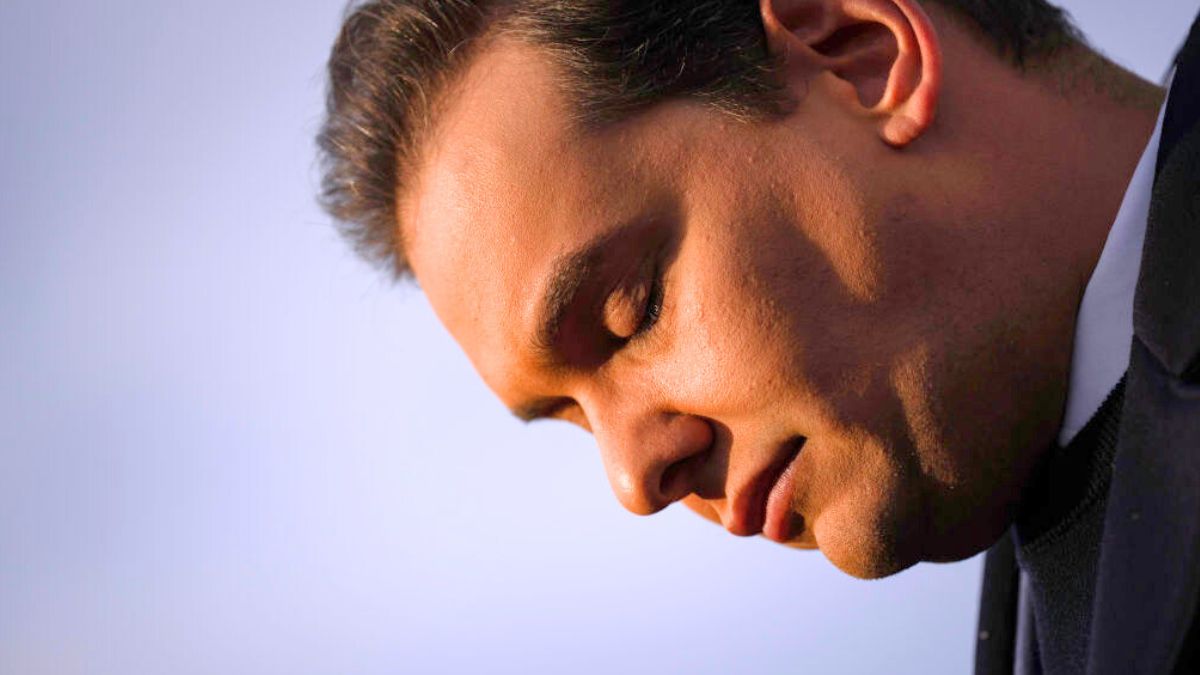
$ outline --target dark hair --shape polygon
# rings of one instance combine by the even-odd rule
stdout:
[[[318,137],[323,166],[322,203],[361,255],[401,276],[409,273],[395,212],[396,199],[417,144],[429,126],[436,97],[466,63],[478,38],[500,30],[548,51],[561,69],[566,91],[575,104],[580,121],[594,125],[618,119],[665,99],[693,98],[740,118],[768,116],[787,108],[782,88],[774,76],[776,64],[768,51],[756,0],[374,0],[351,6],[330,56],[326,119]],[[970,20],[1016,66],[1050,55],[1077,36],[1063,11],[1040,0],[935,0]]]

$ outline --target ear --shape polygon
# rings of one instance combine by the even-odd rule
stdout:
[[[884,141],[896,147],[906,146],[922,135],[934,122],[940,93],[942,69],[940,44],[932,22],[916,0],[759,0],[769,50],[784,62],[790,77],[798,73],[828,72],[854,87],[861,105],[880,117],[879,132]]]

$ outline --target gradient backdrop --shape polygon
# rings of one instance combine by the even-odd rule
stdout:
[[[321,118],[324,58],[340,21],[341,2],[286,1],[179,3],[0,1],[0,671],[2,675],[524,673],[962,673],[972,661],[980,561],[921,566],[889,580],[867,583],[841,576],[820,556],[730,536],[677,507],[649,520],[629,516],[611,497],[590,438],[564,425],[520,426],[485,390],[413,287],[395,287],[352,257],[315,204],[314,134]],[[1066,3],[1088,35],[1118,61],[1157,81],[1198,8],[1196,1],[1077,0]]]

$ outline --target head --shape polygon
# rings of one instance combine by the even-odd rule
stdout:
[[[1105,167],[1079,169],[1073,150],[1094,146],[1087,127],[1071,117],[1059,64],[1084,52],[1060,12],[1039,1],[793,0],[668,2],[391,0],[363,5],[349,16],[331,62],[330,115],[320,141],[326,154],[326,201],[364,253],[419,281],[435,310],[498,398],[521,419],[555,418],[576,424],[594,434],[615,495],[631,512],[650,515],[678,500],[739,536],[758,534],[800,548],[817,548],[847,573],[865,577],[888,575],[921,560],[953,560],[981,551],[1006,528],[1028,476],[1057,431],[1064,398],[1075,306],[1094,255],[1060,219],[1102,222],[1121,195],[1071,204],[1062,196],[1088,188],[1113,193]]]

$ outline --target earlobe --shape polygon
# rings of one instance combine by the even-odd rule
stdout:
[[[942,63],[940,44],[932,22],[916,0],[759,0],[769,50],[784,62],[791,78],[797,73],[828,72],[854,88],[860,105],[880,119],[878,132],[884,141],[895,147],[906,146],[921,136],[932,124],[936,114],[941,85]]]
[[[915,0],[891,0],[893,5],[904,15],[903,35],[898,35],[899,54],[891,70],[888,87],[877,108],[886,115],[881,131],[882,138],[892,146],[903,147],[914,141],[932,125],[936,115],[941,88],[942,60],[940,43],[936,32],[928,16]]]

